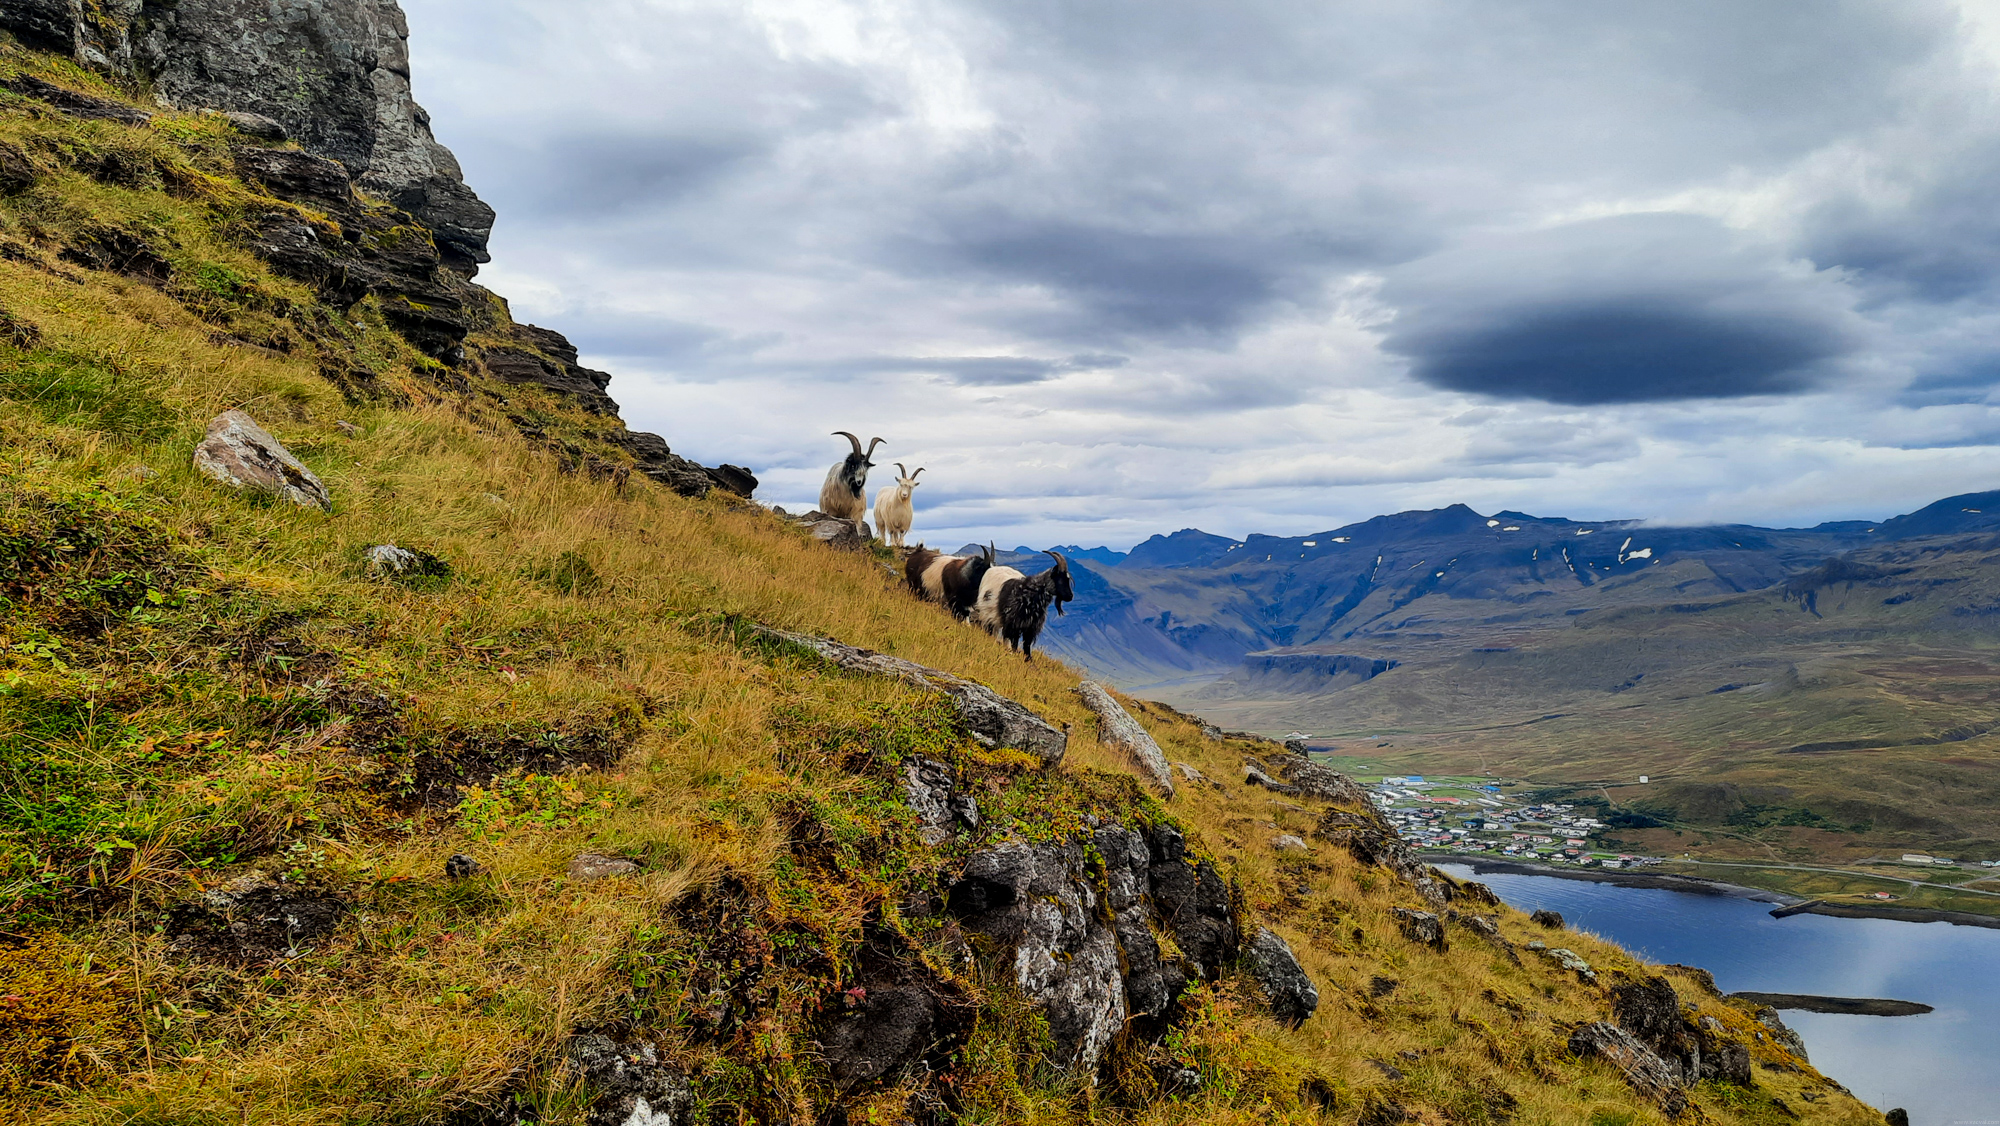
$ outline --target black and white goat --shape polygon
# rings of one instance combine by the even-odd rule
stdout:
[[[867,472],[874,464],[871,459],[873,450],[884,441],[880,437],[872,438],[865,454],[858,436],[848,432],[832,432],[837,436],[848,436],[853,448],[852,453],[829,469],[820,495],[819,510],[827,515],[859,523],[866,519],[868,506],[865,491]]]
[[[912,592],[920,598],[945,605],[960,621],[966,619],[977,600],[982,579],[992,565],[990,550],[974,556],[945,555],[919,544],[905,562],[905,578]]]
[[[894,463],[898,471],[897,482],[878,491],[874,507],[877,534],[893,549],[905,547],[905,539],[913,523],[913,490],[919,483],[916,478],[925,470],[920,466],[914,473],[907,471],[902,463]]]
[[[1024,659],[1032,661],[1032,647],[1046,623],[1047,609],[1052,601],[1059,616],[1064,613],[1063,604],[1075,598],[1067,560],[1058,553],[1048,552],[1057,562],[1053,568],[1029,578],[1012,567],[990,567],[982,578],[977,601],[971,615],[972,621],[1023,653]]]

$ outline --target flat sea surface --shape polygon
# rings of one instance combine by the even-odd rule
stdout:
[[[1481,880],[1518,910],[1559,910],[1570,926],[1608,938],[1658,963],[1681,963],[1709,969],[1724,992],[1755,991],[1901,999],[1933,1005],[1935,1013],[1909,1017],[1846,1016],[1785,1010],[1782,1018],[1804,1037],[1813,1065],[1876,1107],[1908,1109],[1913,1126],[2000,1126],[2000,930],[1947,924],[1800,915],[1778,920],[1769,914],[1773,905],[1752,900],[1507,873],[1474,874],[1464,865],[1442,864],[1454,876]]]

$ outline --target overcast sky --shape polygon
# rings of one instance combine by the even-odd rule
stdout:
[[[500,213],[482,282],[510,298],[516,317],[564,331],[612,381],[627,420],[700,461],[745,464],[762,478],[761,500],[809,507],[848,430],[887,439],[872,486],[922,464],[917,538],[1126,546],[1157,531],[1301,534],[1387,512],[1457,503],[1551,515],[1787,524],[1885,516],[2000,483],[2000,14],[1993,3],[1681,2],[1672,4],[1291,0],[563,0],[409,0],[415,89],[473,185]]]

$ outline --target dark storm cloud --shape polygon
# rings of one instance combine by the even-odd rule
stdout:
[[[1717,314],[1697,307],[1671,308],[1664,301],[1634,299],[1613,303],[1583,302],[1560,309],[1522,314],[1488,328],[1396,339],[1391,346],[1413,358],[1413,374],[1431,386],[1505,398],[1533,398],[1556,403],[1584,405],[1791,393],[1812,386],[1804,368],[1837,352],[1823,325]]]
[[[1851,349],[1838,280],[1806,270],[1712,221],[1683,216],[1639,215],[1576,223],[1464,246],[1393,273],[1388,294],[1403,310],[1384,342],[1389,351],[1410,358],[1412,376],[1434,387],[1509,399],[1534,399],[1573,406],[1799,393],[1817,385],[1823,363]]]

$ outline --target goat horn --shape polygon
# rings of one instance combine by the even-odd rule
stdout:
[[[864,456],[872,458],[873,452],[877,445],[884,443],[884,440],[878,437],[871,438],[867,452]],[[857,438],[856,443],[856,449],[859,450],[859,443]]]
[[[922,473],[925,467],[920,466],[914,473],[910,474],[910,478],[914,481],[916,477]]]
[[[859,437],[849,432],[837,431],[831,433],[836,436],[847,436],[852,444],[854,453],[859,454],[862,452]]]
[[[908,478],[909,474],[902,463],[892,463],[895,464],[899,472],[899,477]]]

